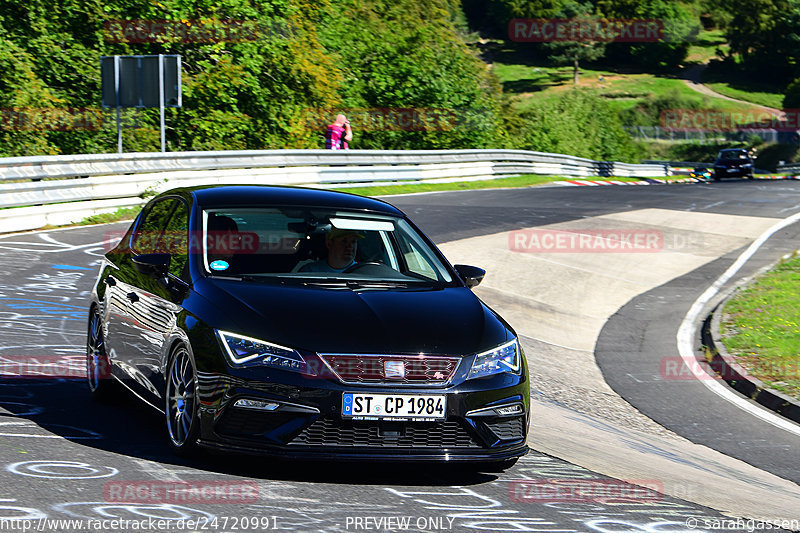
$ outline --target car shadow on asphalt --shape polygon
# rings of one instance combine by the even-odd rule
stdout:
[[[497,480],[497,473],[482,472],[480,467],[457,464],[298,460],[224,452],[199,450],[187,457],[178,456],[169,448],[162,414],[123,392],[108,400],[93,402],[84,379],[26,379],[0,379],[0,408],[8,412],[0,413],[0,434],[7,438],[38,434],[44,436],[53,434],[80,445],[140,459],[195,469],[206,473],[257,479],[338,484],[424,486],[474,485]]]

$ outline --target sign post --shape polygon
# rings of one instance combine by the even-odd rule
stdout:
[[[122,138],[121,117],[120,94],[120,75],[119,71],[120,61],[120,56],[114,56],[114,80],[115,84],[114,87],[116,114],[117,136],[117,149],[118,153],[122,153],[123,149]]]
[[[165,124],[164,79],[165,78],[164,71],[164,55],[160,53],[158,57],[159,63],[158,62],[159,78],[158,82],[159,92],[160,125],[161,152],[165,152]]]

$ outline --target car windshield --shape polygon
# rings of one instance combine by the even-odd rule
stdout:
[[[724,151],[720,152],[718,158],[722,160],[734,160],[747,159],[748,155],[746,151],[742,150],[740,151]]]
[[[277,207],[263,208],[207,209],[203,211],[203,238],[201,244],[204,269],[209,276],[311,281],[317,283],[332,283],[365,282],[389,284],[445,284],[453,282],[450,271],[423,237],[404,218],[339,210]]]

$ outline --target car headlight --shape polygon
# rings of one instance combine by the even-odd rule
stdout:
[[[272,343],[257,339],[228,332],[216,330],[222,345],[231,363],[235,366],[251,366],[262,365],[289,371],[293,371],[307,374],[312,373],[303,357],[295,350]]]
[[[477,354],[474,361],[468,377],[470,379],[487,376],[500,373],[506,373],[519,374],[521,371],[521,354],[517,338],[511,341],[491,350]]]

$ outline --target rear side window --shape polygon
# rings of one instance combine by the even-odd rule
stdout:
[[[132,249],[136,254],[168,253],[172,255],[169,272],[178,278],[183,274],[188,257],[188,209],[182,201],[176,198],[167,198],[154,203],[144,215],[144,219],[140,223],[132,239]]]

